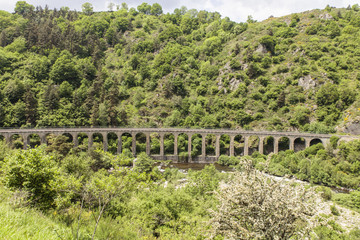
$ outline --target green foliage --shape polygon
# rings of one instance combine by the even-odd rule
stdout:
[[[83,4],[82,5],[82,12],[86,15],[91,15],[93,12],[93,7],[91,3],[87,2]]]
[[[34,10],[34,6],[27,3],[25,2],[27,1],[17,1],[16,3],[15,10],[14,8],[15,13],[22,15],[26,15],[33,11]]]
[[[358,62],[359,48],[356,34],[360,27],[357,8],[354,4],[349,10],[329,8],[308,13],[299,13],[286,17],[291,22],[287,23],[277,18],[271,18],[262,22],[255,22],[250,15],[247,23],[236,23],[216,12],[199,11],[183,7],[165,14],[159,3],[142,3],[136,8],[129,8],[124,3],[114,12],[114,4],[109,4],[109,12],[95,12],[91,3],[83,3],[82,12],[73,11],[66,7],[56,10],[36,8],[22,0],[15,5],[15,15],[0,10],[0,56],[1,90],[0,123],[2,127],[49,126],[87,126],[91,125],[112,126],[191,127],[273,129],[288,131],[294,130],[326,133],[334,132],[335,127],[342,125],[344,112],[357,109],[359,66]],[[317,17],[329,13],[334,19],[323,20]],[[189,107],[199,105],[204,111],[191,111]]]
[[[55,164],[55,162],[52,156],[45,154],[44,148],[37,148],[26,151],[20,151],[11,156],[9,156],[4,159],[3,172],[4,177],[3,181],[6,186],[13,190],[22,190],[29,193],[29,200],[31,204],[40,208],[45,209],[52,207],[54,203],[55,193],[54,189],[52,185],[58,174],[58,170]]]
[[[151,172],[153,168],[154,162],[151,158],[144,153],[140,153],[137,157],[135,162],[135,166],[134,169],[139,172],[142,173],[147,173]]]
[[[225,155],[221,155],[219,158],[219,159],[217,163],[225,166],[231,166],[238,165],[240,163],[240,159],[236,157],[232,156]]]

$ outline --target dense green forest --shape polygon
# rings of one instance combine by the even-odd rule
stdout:
[[[360,54],[359,49],[360,7],[355,5],[340,10],[328,6],[323,10],[314,10],[278,18],[270,18],[262,22],[256,22],[250,17],[246,23],[236,23],[216,12],[189,10],[184,7],[165,14],[159,4],[150,5],[146,3],[130,9],[124,4],[116,10],[105,12],[94,12],[91,4],[84,4],[82,12],[73,11],[66,7],[56,10],[34,6],[20,0],[16,5],[14,13],[0,11],[0,127],[88,126],[117,126],[231,128],[310,131],[315,132],[334,132],[336,127],[356,120],[360,114],[358,96]]]

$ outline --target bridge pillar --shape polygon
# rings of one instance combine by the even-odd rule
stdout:
[[[5,142],[6,144],[10,145],[11,143],[11,138],[10,134],[4,134]]]
[[[146,153],[149,157],[150,155],[150,133],[146,133],[145,136],[146,134]]]
[[[220,141],[221,135],[216,135],[215,151],[215,152],[217,160],[220,156]]]
[[[230,156],[234,156],[234,140],[235,136],[234,135],[230,135],[230,147],[229,152],[230,150]]]
[[[91,149],[93,145],[93,134],[90,132],[91,133],[87,133],[88,137],[88,149]]]
[[[188,161],[191,162],[192,160],[191,152],[192,148],[192,134],[189,133],[188,136]]]
[[[74,134],[70,134],[72,135],[74,147],[78,147],[78,134],[76,133],[72,133]]]
[[[265,137],[259,137],[259,152],[260,154],[264,154],[264,141]]]
[[[312,139],[308,138],[304,138],[305,142],[305,148],[306,148],[310,147],[310,143]]]
[[[249,154],[249,142],[248,144],[249,140],[249,136],[244,136],[244,156],[248,156]]]
[[[207,134],[202,134],[202,158],[205,163],[206,160],[206,138]]]
[[[293,138],[289,137],[289,148],[290,150],[295,151],[295,146],[294,143],[295,145],[294,141],[295,143],[295,138]]]
[[[178,134],[174,134],[174,155],[177,156],[178,156]]]
[[[277,154],[279,151],[279,141],[280,137],[274,137],[274,154]]]
[[[132,153],[135,158],[136,155],[136,133],[132,133]]]
[[[118,141],[117,148],[117,153],[120,154],[122,153],[122,133],[118,133],[120,134],[117,134]]]
[[[47,144],[46,134],[39,134],[41,144]]]
[[[160,134],[160,155],[162,160],[163,160],[165,155],[164,152],[164,133],[160,133],[159,136]]]
[[[28,149],[29,145],[30,146],[29,136],[31,135],[27,134],[23,134],[21,135],[23,139],[23,144],[24,142],[23,146],[23,150],[24,148],[25,150]]]
[[[106,152],[108,151],[108,137],[106,131],[105,133],[101,133],[103,137],[103,151]]]

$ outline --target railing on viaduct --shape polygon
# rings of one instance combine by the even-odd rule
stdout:
[[[295,150],[295,144],[302,141],[303,149],[320,142],[326,145],[332,135],[292,132],[247,131],[237,130],[211,129],[183,129],[161,128],[45,128],[43,129],[0,129],[0,135],[10,144],[14,135],[18,135],[22,137],[25,150],[30,145],[30,137],[35,134],[39,136],[41,140],[41,144],[47,144],[47,137],[49,134],[60,135],[66,134],[72,136],[72,140],[75,147],[79,145],[78,138],[79,134],[87,135],[89,148],[93,146],[94,133],[102,135],[103,141],[103,147],[104,151],[108,151],[108,135],[111,133],[117,137],[117,153],[121,153],[123,148],[122,136],[126,134],[132,137],[131,150],[134,156],[136,153],[136,141],[138,133],[146,135],[146,153],[150,156],[151,143],[150,135],[154,133],[159,134],[160,149],[159,154],[151,155],[154,159],[161,160],[168,160],[179,161],[178,142],[178,136],[185,133],[188,137],[187,156],[187,161],[192,162],[214,162],[220,157],[220,138],[225,135],[228,135],[230,139],[228,154],[231,156],[235,156],[234,145],[236,137],[241,136],[242,139],[243,151],[241,155],[250,155],[249,139],[254,136],[258,138],[257,143],[257,151],[264,154],[264,140],[272,136],[273,146],[270,152],[279,153],[279,142],[281,138],[288,138],[288,149]],[[197,134],[202,136],[201,155],[195,157],[191,155],[192,147],[192,136]],[[173,154],[167,156],[164,152],[164,136],[173,135],[174,139],[174,144]],[[206,150],[206,140],[207,136],[211,136],[215,138],[215,152],[212,156],[208,156]],[[347,136],[338,136],[342,138]]]

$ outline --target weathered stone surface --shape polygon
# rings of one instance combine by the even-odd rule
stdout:
[[[334,18],[328,13],[323,13],[325,14],[320,14],[319,17],[321,19],[327,20],[331,20]]]
[[[312,79],[310,75],[306,75],[308,76],[301,77],[298,81],[298,85],[302,87],[306,90],[311,89],[309,88],[314,88],[316,85],[316,81]]]
[[[357,120],[357,122],[353,122],[349,124],[346,127],[345,125],[344,131],[345,133],[349,133],[353,135],[360,135],[360,124]]]
[[[268,53],[268,51],[264,45],[263,44],[259,44],[256,50],[254,51],[256,52],[264,54]]]

